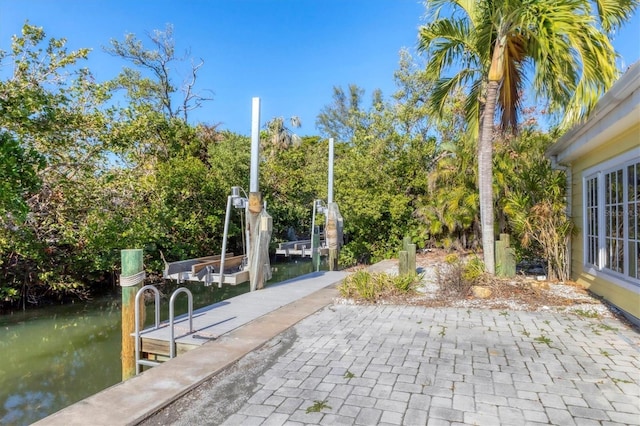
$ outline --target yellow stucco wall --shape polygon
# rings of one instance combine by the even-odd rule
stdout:
[[[583,239],[582,231],[583,221],[582,199],[583,195],[582,174],[585,170],[630,151],[640,149],[640,123],[627,132],[614,139],[574,161],[571,166],[572,176],[572,216],[578,231],[572,240],[571,258],[572,266],[572,277],[576,282],[634,316],[640,319],[640,293],[617,285],[600,276],[595,276],[585,271]]]

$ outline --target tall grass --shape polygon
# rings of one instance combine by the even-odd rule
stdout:
[[[339,287],[339,291],[342,297],[369,302],[375,302],[403,294],[409,294],[414,292],[422,276],[413,274],[396,276],[385,273],[371,273],[365,270],[359,270],[346,278]]]

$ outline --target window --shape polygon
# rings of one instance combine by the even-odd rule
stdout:
[[[596,172],[592,169],[584,178],[584,262],[597,271],[612,274],[640,287],[640,225],[638,217],[640,213],[640,161],[637,157],[627,161],[623,159],[613,166],[609,162]]]

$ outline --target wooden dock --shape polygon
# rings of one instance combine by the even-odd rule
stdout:
[[[270,285],[264,289],[244,294],[193,311],[193,333],[189,333],[189,322],[186,314],[176,318],[174,325],[177,355],[198,347],[256,319],[313,293],[323,288],[336,284],[346,277],[347,273],[342,271],[319,271],[278,283]],[[141,332],[141,359],[146,359],[152,361],[163,361],[169,358],[170,331],[168,322],[161,324],[158,329],[146,329]]]
[[[290,241],[282,243],[279,243],[276,249],[276,255],[281,255],[287,257],[299,256],[300,257],[312,257],[311,240],[300,240],[296,241]],[[314,247],[314,251],[316,249],[320,251],[320,256],[326,256],[328,253],[328,249],[322,245],[324,245],[324,240],[322,240],[320,247]]]

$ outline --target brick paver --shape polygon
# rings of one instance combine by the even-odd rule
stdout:
[[[258,378],[253,394],[237,412],[226,419],[225,425],[256,424],[389,425],[500,424],[640,424],[640,336],[636,329],[612,318],[587,318],[576,314],[556,312],[531,312],[401,306],[367,306],[331,305],[297,324],[295,330],[297,337],[292,347]]]

